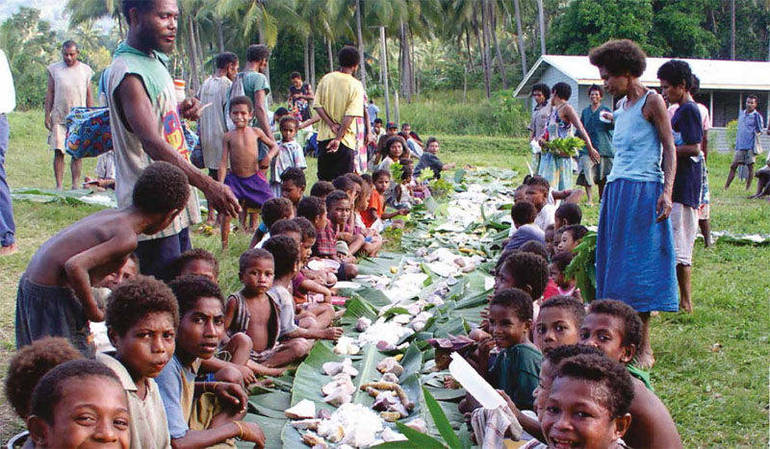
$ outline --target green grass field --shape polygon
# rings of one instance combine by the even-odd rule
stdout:
[[[658,362],[652,373],[655,389],[672,413],[687,448],[744,448],[767,447],[768,400],[767,393],[770,347],[767,328],[770,315],[770,278],[767,271],[770,246],[744,246],[722,243],[705,251],[700,240],[696,244],[693,280],[695,313],[691,314],[663,314],[653,319],[652,341]],[[95,207],[16,202],[14,206],[20,252],[0,260],[0,373],[4,374],[14,349],[14,314],[16,285],[27,263],[39,245],[62,228],[99,209]],[[10,114],[11,140],[6,165],[11,187],[53,187],[51,156],[47,150],[41,111]],[[712,225],[714,230],[727,230],[737,233],[770,233],[770,204],[763,201],[750,201],[738,182],[727,193],[722,189],[730,160],[730,155],[715,154],[709,159],[712,200]],[[442,144],[441,154],[444,161],[471,165],[515,168],[523,176],[528,158],[526,140],[494,137],[437,135]],[[214,251],[222,260],[221,284],[225,293],[237,288],[237,256],[247,247],[248,237],[237,233],[231,239],[231,247],[227,255],[220,252],[218,237],[195,234],[194,245]],[[22,427],[3,396],[0,400],[0,437],[4,441]],[[596,224],[599,207],[584,208],[584,223]],[[315,180],[315,160],[309,159],[309,184]],[[84,163],[84,174],[93,173],[95,159]],[[417,129],[421,134],[430,135],[430,129]]]

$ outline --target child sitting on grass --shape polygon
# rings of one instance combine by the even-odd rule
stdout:
[[[224,333],[224,301],[217,285],[203,276],[183,276],[171,282],[170,286],[177,300],[180,320],[176,335],[174,355],[156,379],[165,408],[169,432],[173,447],[202,448],[222,443],[233,445],[231,438],[236,438],[264,445],[264,434],[256,423],[243,421],[247,411],[248,400],[246,392],[239,383],[221,381],[201,382],[196,381],[201,361],[214,358]]]
[[[533,176],[527,180],[527,186],[525,192],[526,199],[534,205],[538,212],[534,222],[541,230],[546,231],[547,227],[554,224],[555,220],[554,216],[556,207],[548,202],[550,187],[549,182],[544,178],[540,176]]]
[[[45,374],[57,366],[67,361],[83,359],[83,355],[72,346],[66,339],[59,337],[45,337],[18,350],[10,360],[7,374],[5,378],[5,396],[13,409],[22,420],[26,420],[30,412],[30,396],[36,385]],[[25,448],[35,447],[30,444],[24,444]]]
[[[364,237],[359,228],[351,227],[349,221],[351,213],[351,204],[349,198],[345,192],[337,190],[327,196],[326,201],[326,208],[328,212],[328,220],[334,232],[336,241],[339,242],[344,242],[345,245],[336,244],[337,250],[344,255],[355,256],[359,251],[363,249],[365,242]]]
[[[280,142],[276,156],[271,160],[271,179],[270,183],[273,193],[277,197],[282,196],[282,187],[283,173],[290,168],[296,168],[302,170],[306,169],[307,165],[302,148],[295,140],[299,124],[296,118],[290,116],[286,116],[281,118],[279,122],[280,130]]]
[[[579,288],[577,288],[574,279],[568,279],[565,275],[565,271],[573,258],[572,252],[562,251],[554,255],[549,266],[550,276],[549,287],[552,285],[556,288],[547,288],[543,298],[544,302],[555,296],[570,296],[582,302],[582,296]],[[554,282],[551,284],[550,281]]]
[[[336,189],[332,183],[328,181],[318,181],[311,187],[310,196],[318,198],[325,201],[327,195],[332,192]]]
[[[527,252],[518,251],[508,254],[504,259],[500,260],[495,272],[495,283],[494,287],[495,293],[506,289],[515,288],[523,290],[531,296],[535,302],[541,297],[545,288],[549,274],[547,262],[539,255]]]
[[[372,192],[367,212],[365,212],[364,223],[371,222],[370,227],[375,225],[376,220],[382,221],[382,228],[386,227],[390,224],[394,224],[398,227],[402,227],[404,223],[398,219],[398,223],[388,221],[399,215],[406,215],[410,212],[407,208],[403,208],[390,212],[385,212],[385,199],[391,183],[391,173],[387,170],[378,170],[373,173],[372,177],[374,188]]]
[[[299,246],[295,240],[287,236],[275,236],[265,242],[263,248],[272,254],[274,259],[274,279],[273,286],[267,293],[279,307],[280,313],[280,326],[279,339],[283,340],[295,338],[337,340],[342,334],[342,328],[336,327],[328,327],[324,328],[310,316],[297,317],[299,322],[295,323],[295,306],[291,292],[292,280],[298,272],[300,258],[299,253]]]
[[[625,303],[613,300],[600,300],[592,302],[580,330],[581,344],[594,346],[603,351],[608,358],[626,365],[633,378],[634,399],[631,405],[630,412],[633,418],[625,439],[628,445],[636,449],[669,448],[682,448],[682,443],[675,424],[665,406],[650,388],[649,375],[636,368],[631,364],[641,343],[642,323],[637,313]]]
[[[302,169],[295,167],[289,167],[281,174],[281,197],[288,199],[292,204],[296,214],[296,208],[299,201],[303,198],[306,187],[306,178]]]
[[[241,204],[243,210],[240,219],[241,228],[246,229],[246,216],[248,209],[260,209],[264,202],[274,197],[264,173],[278,152],[278,147],[273,139],[265,134],[261,129],[249,127],[253,114],[253,102],[247,97],[241,96],[230,99],[229,115],[236,128],[224,134],[222,149],[222,157],[218,171],[219,183],[224,182],[232,191]],[[221,228],[222,247],[227,248],[230,229],[230,216],[222,215]],[[270,147],[266,156],[260,160],[258,146],[260,142]],[[255,216],[251,216],[251,226],[255,225]]]
[[[445,164],[438,158],[437,154],[439,150],[439,141],[434,137],[429,137],[426,143],[425,150],[421,156],[414,170],[414,175],[419,178],[424,169],[431,169],[433,172],[433,178],[438,180],[441,176],[441,172],[445,170],[450,170],[455,168],[456,164],[454,163]]]
[[[303,198],[298,205],[297,211],[298,215],[307,219],[314,225],[316,232],[316,240],[312,252],[313,257],[321,259],[329,259],[339,264],[335,273],[337,280],[350,280],[357,276],[358,272],[357,266],[354,264],[355,258],[349,255],[340,256],[337,251],[336,242],[336,234],[328,218],[325,203],[318,198],[311,196],[312,197]]]
[[[568,447],[578,447],[602,449],[621,449],[629,447],[620,440],[625,435],[627,441],[633,421],[632,403],[635,399],[635,393],[630,376],[620,364],[599,355],[591,355],[585,354],[566,359],[557,368],[544,405],[541,421],[542,429],[549,448]],[[545,446],[532,443],[527,448],[539,448]],[[673,446],[655,446],[660,448]]]
[[[520,409],[533,409],[533,391],[537,388],[542,354],[528,339],[533,317],[532,298],[521,289],[507,289],[496,293],[491,301],[488,315],[489,329],[492,338],[481,343],[479,347],[479,370],[487,379],[493,387],[503,390]],[[490,364],[490,354],[493,348],[499,349],[497,356]]]
[[[189,196],[188,178],[180,169],[168,163],[158,161],[148,166],[134,185],[132,205],[118,210],[105,210],[89,216],[62,230],[42,245],[31,259],[19,282],[16,305],[16,343],[18,348],[45,336],[63,336],[87,357],[93,357],[95,348],[90,340],[88,321],[103,321],[104,315],[93,295],[92,286],[122,267],[135,249],[140,234],[151,235],[165,229],[183,209]]]
[[[335,270],[328,268],[320,270],[312,270],[307,265],[312,258],[313,248],[316,242],[316,229],[310,221],[304,217],[300,216],[293,219],[299,226],[302,234],[300,272],[307,280],[311,280],[320,286],[327,288],[329,295],[326,291],[320,290],[314,290],[318,293],[322,293],[325,297],[329,297],[335,293],[331,289],[337,281],[336,275],[334,274]],[[305,282],[300,282],[300,289],[307,288],[302,285]]]
[[[545,244],[545,232],[533,223],[537,215],[537,211],[534,205],[530,201],[523,200],[515,203],[511,210],[511,217],[516,230],[511,236],[506,245],[504,250],[516,250],[529,241],[537,241]]]
[[[114,353],[97,353],[97,360],[115,372],[127,394],[130,414],[131,446],[137,448],[154,447],[158,448],[171,447],[165,410],[155,379],[173,356],[175,347],[175,334],[179,321],[178,306],[173,293],[167,285],[151,277],[141,276],[120,286],[110,296],[106,312],[106,322],[111,342],[116,349]]]
[[[406,142],[401,136],[393,136],[386,141],[383,153],[384,157],[377,167],[377,170],[383,170],[390,171],[391,165],[399,161],[406,147]]]
[[[561,239],[556,242],[557,252],[572,252],[580,243],[583,237],[588,233],[588,229],[582,225],[569,225],[559,229],[561,232]]]
[[[311,344],[303,338],[287,339],[279,343],[279,337],[282,331],[282,319],[279,304],[266,293],[273,287],[274,273],[274,259],[271,253],[263,249],[249,249],[241,255],[239,261],[239,277],[243,287],[240,291],[229,296],[227,301],[224,325],[231,339],[238,335],[246,335],[252,343],[248,363],[254,367],[256,372],[271,375],[280,375],[283,370],[274,369],[300,360],[309,352]]]
[[[582,211],[579,205],[575,203],[562,203],[556,210],[554,214],[554,229],[560,229],[566,226],[573,225],[577,225],[581,224],[582,218]]]
[[[583,303],[570,296],[555,296],[542,304],[534,328],[534,343],[544,354],[553,349],[560,346],[577,344],[579,340],[579,331],[586,313]]]
[[[111,369],[94,360],[70,360],[57,366],[44,375],[31,393],[30,412],[26,422],[30,435],[28,442],[35,442],[29,447],[72,449],[90,447],[109,447],[128,448],[131,442],[130,429],[132,418],[129,412],[127,397],[119,379]]]
[[[195,275],[207,277],[214,282],[218,282],[219,268],[219,263],[215,256],[210,252],[204,249],[198,248],[194,248],[182,253],[173,264],[173,268],[174,278],[187,275]]]
[[[262,222],[255,232],[250,244],[250,248],[260,247],[260,244],[270,237],[269,231],[271,226],[277,221],[283,219],[290,219],[294,218],[295,210],[290,200],[283,198],[272,198],[264,203],[261,212],[261,216]]]
[[[414,196],[411,184],[413,176],[413,172],[411,168],[407,167],[403,167],[401,173],[401,178],[399,183],[394,185],[390,195],[386,196],[386,205],[390,206],[398,210],[405,210],[409,211],[414,205],[422,203],[420,199]]]
[[[292,280],[292,291],[295,304],[296,322],[307,324],[301,327],[313,327],[324,328],[329,326],[335,314],[331,301],[331,290],[305,277],[299,269],[296,275]],[[303,256],[304,252],[302,244],[302,230],[296,218],[291,220],[280,220],[271,227],[271,236],[275,237],[282,235],[290,237],[296,242],[299,250],[299,267],[303,267]],[[319,302],[309,301],[307,296],[310,292],[324,294],[324,300]]]

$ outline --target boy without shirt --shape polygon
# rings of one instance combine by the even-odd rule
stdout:
[[[224,135],[222,156],[218,172],[219,182],[224,182],[233,192],[238,200],[247,207],[254,208],[261,208],[263,203],[274,196],[264,174],[264,170],[269,168],[271,159],[278,153],[278,145],[260,129],[249,127],[253,112],[253,104],[246,96],[231,98],[230,107],[230,116],[236,128]],[[230,218],[225,216],[221,224],[222,247],[226,248],[228,243]],[[271,148],[264,158],[259,159],[258,154],[258,142],[263,142]],[[242,215],[242,225],[245,225],[245,215]],[[229,162],[230,172],[226,172]]]
[[[274,260],[272,254],[262,249],[250,249],[241,255],[239,262],[239,276],[244,288],[228,298],[225,319],[225,328],[232,334],[243,332],[249,337],[253,345],[252,349],[251,362],[264,367],[273,368],[283,366],[300,359],[307,354],[310,348],[309,342],[303,338],[290,339],[279,343],[278,339],[282,331],[279,305],[266,294],[273,284],[274,274]]]
[[[132,205],[118,210],[106,210],[87,217],[66,228],[44,243],[32,258],[19,284],[16,309],[16,334],[17,348],[45,336],[64,336],[87,357],[93,355],[94,350],[87,321],[103,321],[104,313],[98,306],[91,287],[121,268],[136,248],[139,234],[154,234],[165,228],[184,207],[189,196],[188,179],[181,170],[166,162],[157,162],[145,169],[134,186]]]

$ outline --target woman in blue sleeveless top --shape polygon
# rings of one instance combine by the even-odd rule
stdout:
[[[661,96],[643,86],[639,79],[646,66],[645,53],[631,40],[610,41],[590,51],[590,62],[598,68],[607,91],[614,96],[622,98],[613,114],[615,125],[613,144],[615,155],[614,165],[608,178],[601,204],[596,255],[597,297],[621,300],[639,312],[643,322],[643,340],[637,356],[638,366],[648,369],[655,363],[649,341],[649,316],[651,311],[678,311],[678,304],[672,226],[668,219],[672,206],[672,196],[676,159],[671,127],[665,104]]]
[[[575,130],[586,142],[586,146],[589,150],[589,154],[594,161],[599,161],[599,154],[594,148],[577,113],[568,101],[571,96],[571,88],[568,84],[561,82],[553,86],[551,99],[552,111],[546,126],[549,140],[565,138],[573,136]],[[546,179],[554,190],[572,189],[572,157],[563,157],[550,152],[543,152],[541,156],[538,174]]]

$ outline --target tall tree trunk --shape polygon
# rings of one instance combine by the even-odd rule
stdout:
[[[410,75],[410,88],[412,93],[417,94],[416,74],[417,70],[416,57],[416,53],[414,47],[414,37],[411,28],[409,28],[409,33],[410,53],[411,59],[410,68],[411,66]]]
[[[215,18],[215,26],[217,30],[217,42],[219,53],[225,52],[224,34],[223,25],[223,21],[219,18]]]
[[[730,0],[731,14],[731,35],[730,60],[736,60],[736,7],[735,0]]]
[[[467,28],[465,30],[465,41],[467,52],[467,68],[468,70],[472,70],[473,66],[472,53],[470,41],[470,34]]]
[[[406,101],[410,103],[412,99],[411,80],[411,71],[412,71],[410,54],[409,35],[407,30],[408,26],[403,23],[403,20],[400,24],[400,49],[399,56],[400,76],[401,92],[406,97]]]
[[[500,72],[503,86],[503,89],[507,89],[508,85],[505,67],[503,60],[501,51],[496,32],[497,26],[496,20],[495,7],[494,3],[490,3],[491,28],[491,32],[493,41],[495,48],[496,53],[496,57]]]
[[[264,30],[260,28],[258,31],[258,43],[265,45],[266,43],[265,34]],[[274,103],[274,92],[271,88],[267,95],[267,101],[268,105]],[[270,85],[270,72],[269,57],[268,59],[268,63],[265,69],[264,74],[267,79],[268,85]]]
[[[364,56],[364,46],[362,32],[362,27],[361,18],[362,14],[361,7],[361,0],[356,0],[356,28],[358,44],[359,57],[360,63],[359,67],[360,73],[359,73],[361,82],[363,85],[365,92],[366,90],[366,62]]]
[[[201,43],[200,37],[201,35],[199,23],[195,20],[192,22],[194,23],[196,44],[196,49],[198,53],[200,64],[200,68],[199,79],[202,81],[206,74],[205,67],[205,57],[203,47]]]
[[[309,60],[310,70],[310,82],[311,86],[315,87],[316,74],[315,69],[315,53],[314,42],[314,38],[311,34],[310,39],[309,52],[310,56]]]
[[[490,98],[491,94],[490,89],[490,82],[489,69],[487,64],[486,51],[486,47],[484,43],[485,34],[482,29],[481,34],[479,31],[479,25],[475,10],[472,19],[472,24],[476,38],[480,53],[484,78],[486,97]],[[482,8],[482,23],[484,19],[483,6]]]
[[[327,38],[326,40],[327,48],[327,52],[329,64],[329,72],[335,71],[334,70],[334,60],[332,46],[331,40]]]
[[[384,98],[385,104],[386,122],[390,121],[390,103],[389,99],[390,95],[389,90],[388,69],[387,52],[385,30],[383,26],[379,27],[381,53],[380,58],[380,67],[381,79],[384,84]]]
[[[121,40],[123,40],[125,37],[124,28],[123,26],[122,15],[120,12],[117,16],[119,28],[119,32]]]
[[[519,0],[513,0],[514,6],[514,11],[517,30],[517,37],[519,48],[520,55],[521,59],[521,64],[523,75],[525,77],[528,71],[526,56],[526,49],[523,36],[522,25]]]
[[[546,35],[544,13],[544,9],[543,0],[537,0],[538,8],[539,23],[541,55],[546,55]]]
[[[188,14],[188,22],[187,26],[188,32],[188,56],[191,66],[190,77],[188,86],[193,92],[197,92],[199,87],[199,82],[198,78],[199,68],[197,57],[195,34],[193,22],[191,14]]]
[[[303,50],[304,76],[304,80],[309,80],[309,43],[310,39],[309,35],[308,35],[303,46]]]

